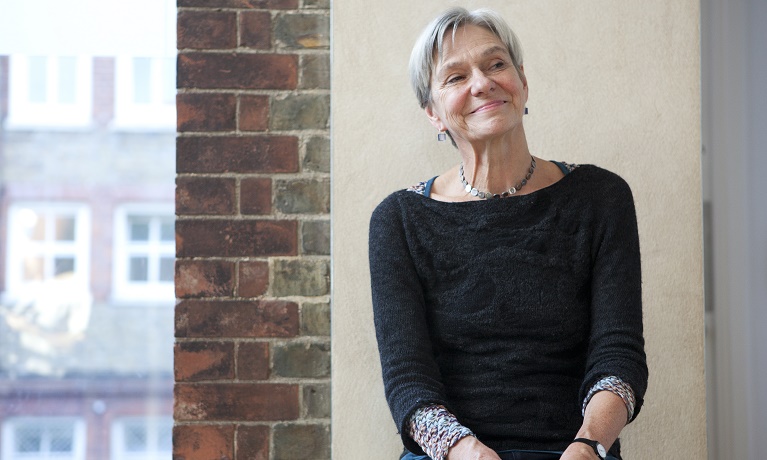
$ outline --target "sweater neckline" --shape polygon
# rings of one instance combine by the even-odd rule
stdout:
[[[572,180],[572,176],[580,174],[576,173],[587,165],[580,164],[557,181],[547,186],[526,194],[497,199],[462,201],[443,201],[435,199],[422,193],[412,193],[415,195],[419,195],[421,199],[426,200],[430,203],[444,204],[446,206],[451,206],[458,207],[463,206],[467,207],[476,206],[482,206],[482,203],[492,203],[527,202],[543,194],[555,192],[562,187],[562,184]],[[425,181],[420,184],[425,184],[434,180],[439,176],[435,176],[431,181]]]

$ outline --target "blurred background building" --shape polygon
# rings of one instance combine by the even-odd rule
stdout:
[[[168,459],[171,451],[173,322],[175,125],[175,1],[140,1],[122,4],[85,0],[34,3],[5,0],[0,1],[0,290],[0,459]]]

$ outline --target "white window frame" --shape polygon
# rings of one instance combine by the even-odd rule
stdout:
[[[125,451],[125,429],[126,425],[142,421],[147,428],[147,443],[151,446],[156,446],[158,442],[158,426],[163,425],[169,426],[172,430],[173,421],[171,417],[121,417],[114,420],[111,429],[111,460],[166,460],[172,452],[172,447],[168,450],[155,450],[136,452],[129,452]]]
[[[175,63],[175,57],[145,57],[151,60],[150,75],[150,102],[146,104],[139,104],[135,103],[134,66],[134,59],[143,57],[139,56],[123,56],[116,57],[115,80],[115,114],[113,122],[113,129],[130,131],[139,130],[175,131],[176,125],[176,111],[175,100],[165,103],[163,94],[165,78],[165,60],[171,60]]]
[[[46,102],[36,103],[29,100],[30,55],[12,54],[9,58],[9,108],[5,128],[12,130],[21,130],[37,128],[67,129],[86,128],[92,124],[93,78],[92,57],[83,55],[67,56],[76,58],[75,93],[75,102],[71,104],[63,104],[56,101],[58,93],[59,58],[64,56],[44,56],[47,60],[48,75],[46,81],[48,98]]]
[[[12,417],[5,420],[3,424],[2,433],[2,454],[0,458],[10,460],[85,460],[86,448],[86,425],[83,419],[77,417],[31,416],[26,416],[22,417]],[[73,424],[73,438],[72,451],[70,456],[64,456],[59,453],[44,452],[39,455],[15,452],[15,443],[16,427],[22,424],[32,424],[38,426],[49,426],[53,424],[66,423],[68,422]]]
[[[58,203],[44,202],[17,202],[9,205],[6,248],[7,248],[5,271],[6,275],[6,290],[4,300],[12,301],[29,297],[48,290],[57,281],[47,276],[41,281],[25,281],[22,266],[24,258],[32,253],[41,253],[46,261],[57,255],[72,255],[76,261],[72,277],[66,280],[67,288],[87,297],[90,291],[90,246],[91,218],[88,206],[81,203],[62,202]],[[75,219],[75,229],[74,242],[58,241],[46,239],[42,242],[30,242],[24,233],[26,216],[24,211],[28,209],[47,216],[56,215],[72,215]],[[42,247],[42,251],[27,248],[32,245]]]
[[[144,248],[130,248],[132,244],[129,239],[128,223],[131,216],[149,216],[157,218],[168,217],[175,218],[173,203],[128,203],[120,206],[115,210],[114,229],[114,235],[113,282],[112,286],[113,300],[115,304],[127,304],[157,302],[171,302],[175,300],[175,290],[173,280],[163,282],[153,278],[150,271],[150,280],[146,282],[130,282],[130,256],[144,249],[150,258],[150,270],[152,266],[153,259],[159,263],[158,259],[162,256],[170,256],[175,258],[175,240],[171,243],[163,243],[159,238],[156,226],[154,232],[150,228],[150,241],[145,245],[135,244]],[[153,235],[158,237],[153,240]]]

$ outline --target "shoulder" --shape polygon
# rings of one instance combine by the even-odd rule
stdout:
[[[399,190],[392,193],[382,200],[375,208],[371,217],[371,226],[383,224],[389,224],[402,220],[405,213],[404,210],[407,206],[407,202],[414,199],[422,199],[420,193],[412,191],[408,188]]]
[[[627,199],[633,201],[633,198],[630,186],[621,176],[613,172],[595,165],[587,164],[576,167],[574,173],[578,180],[578,186],[587,197],[599,201],[624,201]]]

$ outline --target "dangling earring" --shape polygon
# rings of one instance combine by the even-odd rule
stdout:
[[[524,114],[527,115],[528,113],[528,109],[526,106],[525,109]]]
[[[440,142],[445,141],[447,137],[446,132],[443,131],[438,133],[437,140]]]

